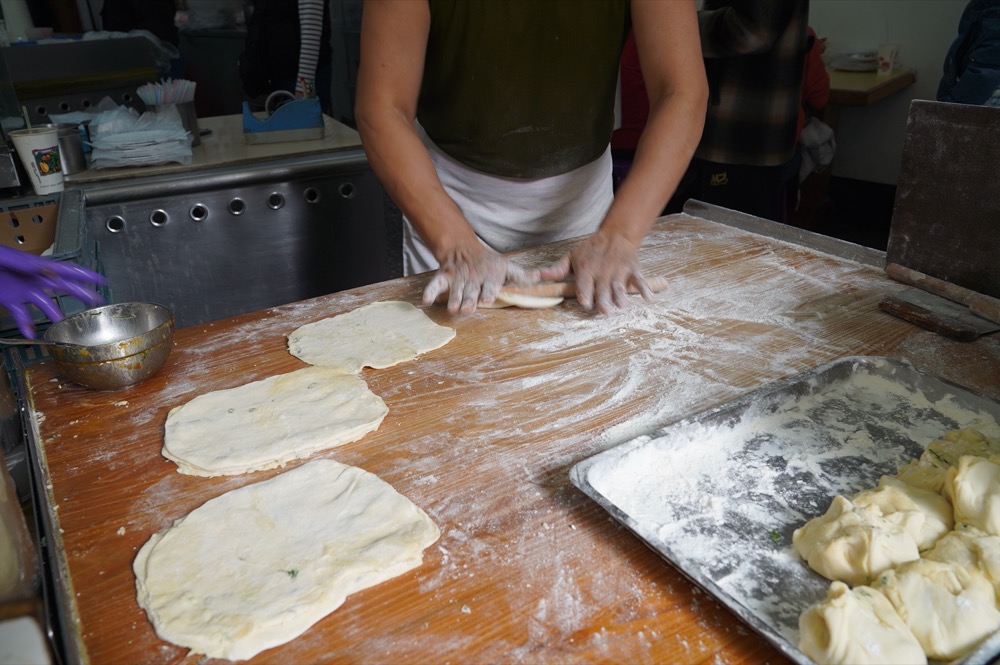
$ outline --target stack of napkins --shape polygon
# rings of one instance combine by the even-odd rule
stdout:
[[[107,168],[175,163],[188,164],[192,158],[191,145],[193,138],[183,125],[180,115],[174,106],[169,106],[158,112],[148,112],[140,114],[132,108],[121,107],[95,115],[90,125],[90,143],[93,147],[91,168]]]

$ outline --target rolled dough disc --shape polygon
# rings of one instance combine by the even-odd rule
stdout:
[[[497,309],[501,308],[514,307],[526,309],[538,309],[554,307],[564,301],[563,297],[555,297],[539,296],[527,294],[507,293],[501,293],[492,303],[488,305],[481,303],[477,306],[484,309]]]
[[[339,369],[326,367],[309,367],[234,388],[204,394],[170,411],[167,417],[162,455],[177,464],[181,473],[202,476],[232,475],[282,466],[289,461],[357,440],[379,427],[388,410],[383,400],[372,392],[362,378]]]
[[[408,303],[399,301],[388,301],[369,304],[352,311],[302,326],[288,335],[288,347],[291,354],[312,365],[335,367],[356,373],[364,367],[385,368],[412,359],[421,354],[441,347],[455,337],[455,330],[435,323],[421,310]]]
[[[153,535],[140,549],[134,561],[138,601],[161,638],[213,658],[241,660],[294,639],[341,605],[348,595],[397,576],[420,565],[423,550],[439,538],[439,529],[420,508],[372,473],[330,460],[316,460],[270,479],[228,492],[201,505],[164,532]]]

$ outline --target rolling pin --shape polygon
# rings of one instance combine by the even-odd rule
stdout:
[[[513,283],[503,286],[500,293],[506,293],[544,297],[576,298],[576,284],[572,282],[544,282],[542,283],[518,285]],[[667,282],[666,278],[655,276],[647,279],[650,290],[655,293],[661,292],[667,288]],[[635,286],[628,286],[628,293],[633,294],[639,293]]]
[[[887,275],[891,278],[955,302],[968,306],[972,313],[995,323],[1000,323],[1000,300],[971,290],[894,263],[888,263],[885,269]]]

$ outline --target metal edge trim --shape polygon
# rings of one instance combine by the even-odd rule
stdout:
[[[60,532],[53,513],[48,507],[57,505],[50,490],[43,449],[40,445],[41,437],[27,385],[26,367],[22,359],[14,353],[14,373],[18,387],[17,398],[22,416],[33,506],[43,569],[41,575],[42,599],[50,636],[59,641],[65,652],[66,662],[89,664],[79,623],[75,618],[79,615]],[[50,569],[55,588],[51,588],[49,578],[44,569],[47,565]],[[57,621],[56,626],[50,623],[53,619]]]
[[[779,240],[785,241],[851,261],[883,269],[887,261],[885,252],[785,224],[714,205],[693,199],[688,199],[683,208],[684,213]]]

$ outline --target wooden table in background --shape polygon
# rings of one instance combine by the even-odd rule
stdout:
[[[900,69],[887,76],[880,76],[875,72],[849,72],[830,69],[829,73],[830,77],[830,96],[827,108],[824,114],[824,121],[836,130],[839,118],[840,108],[845,106],[858,107],[870,106],[903,90],[915,82],[916,78],[914,71]]]
[[[458,331],[449,345],[391,368],[361,373],[390,409],[380,429],[355,442],[318,455],[372,471],[425,510],[443,531],[418,569],[349,597],[344,605],[286,645],[263,652],[251,663],[539,663],[568,662],[749,664],[786,662],[781,653],[675,570],[570,483],[567,472],[574,463],[654,428],[703,411],[766,384],[845,356],[874,355],[907,359],[918,368],[1000,400],[1000,342],[994,334],[970,343],[951,342],[878,310],[880,298],[903,287],[887,278],[880,267],[687,214],[661,219],[640,251],[645,270],[671,282],[656,302],[602,317],[584,311],[573,300],[550,310],[486,310],[453,318],[441,307],[425,308],[431,318]],[[30,364],[25,372],[30,426],[39,457],[63,602],[69,615],[70,650],[89,663],[200,664],[204,659],[158,638],[136,600],[132,560],[142,543],[213,496],[275,475],[279,470],[222,478],[186,477],[160,455],[166,412],[198,395],[304,367],[286,351],[286,335],[299,326],[380,300],[419,301],[427,276],[414,276],[176,331],[174,350],[162,372],[130,391],[91,392],[60,380],[49,363]],[[530,250],[518,258],[523,264],[553,260],[568,246],[564,243]]]

